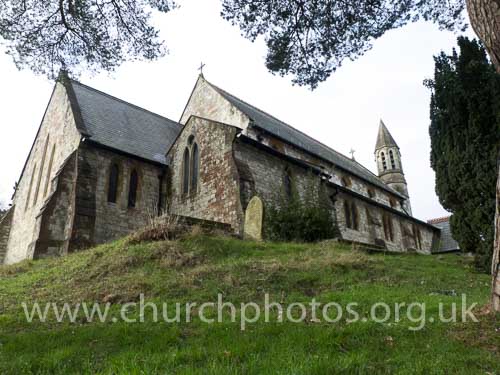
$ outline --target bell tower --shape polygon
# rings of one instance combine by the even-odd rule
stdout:
[[[390,187],[406,197],[404,204],[404,208],[407,213],[411,215],[411,208],[407,184],[403,171],[400,151],[399,147],[390,133],[383,121],[381,119],[377,139],[375,150],[375,155],[380,179]]]

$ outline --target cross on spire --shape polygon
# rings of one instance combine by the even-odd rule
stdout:
[[[351,149],[349,153],[351,154],[351,155],[352,160],[356,160],[355,159],[354,155],[356,151],[352,148]]]
[[[205,64],[202,62],[201,61],[200,67],[197,69],[200,71],[200,75],[203,76],[203,70],[206,65],[207,64]]]

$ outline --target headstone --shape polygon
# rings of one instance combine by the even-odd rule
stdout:
[[[247,207],[245,215],[244,235],[245,239],[249,239],[258,241],[262,241],[262,234],[263,212],[263,205],[262,201],[258,196],[254,196],[250,201]]]

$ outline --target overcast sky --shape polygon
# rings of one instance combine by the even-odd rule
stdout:
[[[155,21],[167,43],[171,53],[157,62],[137,62],[124,64],[115,73],[81,77],[79,81],[172,119],[178,120],[195,82],[201,60],[205,63],[205,78],[222,88],[283,120],[346,155],[354,147],[356,159],[375,173],[374,148],[379,122],[382,118],[400,147],[414,215],[423,220],[446,215],[434,191],[434,175],[429,162],[430,142],[428,133],[430,92],[422,84],[423,80],[432,77],[434,66],[432,57],[442,50],[449,51],[456,45],[456,34],[441,31],[433,24],[421,22],[388,33],[374,43],[373,49],[355,62],[349,61],[315,91],[291,85],[289,78],[274,77],[264,67],[265,46],[262,40],[252,43],[240,36],[239,30],[220,18],[220,0],[180,0],[181,8],[168,14],[155,16]],[[51,93],[53,83],[28,71],[17,71],[9,56],[0,53],[0,202],[10,202],[14,183],[18,179]]]

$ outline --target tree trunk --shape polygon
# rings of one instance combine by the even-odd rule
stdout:
[[[500,72],[500,0],[467,0],[467,6],[472,26],[477,35],[483,42],[490,56],[498,71]]]
[[[494,311],[500,312],[500,156],[499,158],[498,166],[499,174],[499,179],[498,179],[496,192],[497,196],[497,201],[496,212],[495,225],[496,233],[494,249],[492,265],[492,273],[493,277],[492,282],[492,306]]]
[[[499,73],[500,73],[500,0],[467,0],[467,6],[472,26],[478,36],[483,42],[489,54]],[[493,278],[492,285],[492,304],[494,309],[500,312],[500,272],[499,270],[500,254],[500,166],[499,164],[497,189],[496,193],[497,199],[497,204],[495,222],[495,227],[496,231],[492,269],[492,274]]]

